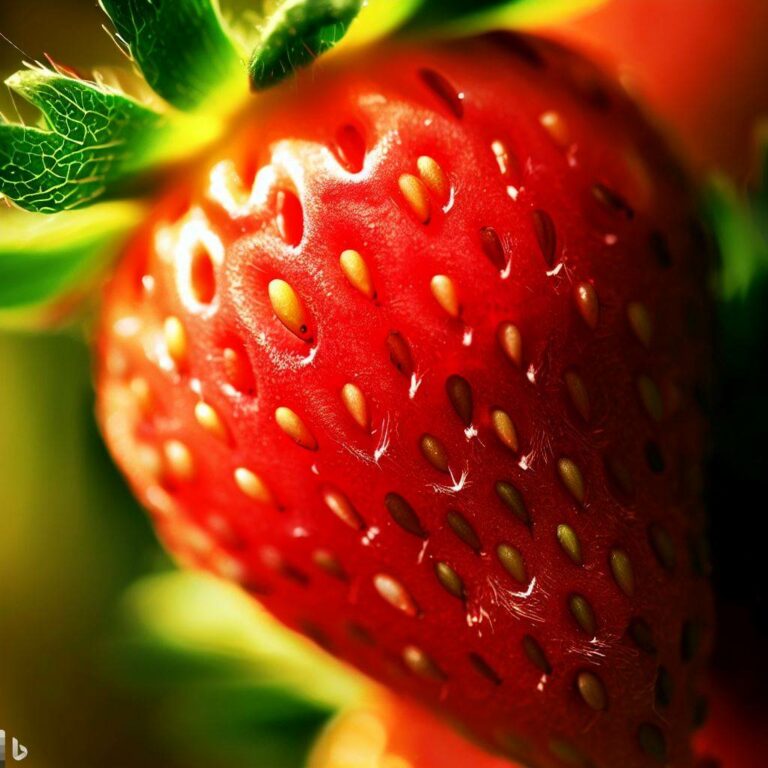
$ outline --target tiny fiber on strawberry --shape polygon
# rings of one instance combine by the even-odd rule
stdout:
[[[151,514],[163,541],[182,563],[215,571],[248,589],[282,620],[374,677],[437,708],[487,746],[526,764],[543,768],[687,766],[712,626],[701,502],[709,348],[708,248],[688,185],[661,141],[621,90],[580,58],[546,41],[506,33],[431,46],[391,45],[331,61],[279,88],[194,178],[176,179],[126,253],[106,294],[98,352],[98,413],[111,452]]]

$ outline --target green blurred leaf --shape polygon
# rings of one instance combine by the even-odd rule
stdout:
[[[559,21],[597,7],[609,0],[422,0],[421,4],[416,10],[407,24],[408,30],[433,31],[437,30],[451,34],[466,34],[498,27],[529,27]]]
[[[155,142],[162,133],[163,119],[156,113],[129,97],[105,86],[69,77],[41,67],[17,72],[6,81],[9,87],[41,111],[44,126],[34,127],[8,123],[0,124],[0,193],[25,210],[51,213],[87,205],[105,193],[109,187],[147,166],[152,161]]]
[[[252,54],[249,69],[251,85],[254,90],[262,90],[272,86],[289,76],[297,69],[306,66],[335,45],[343,38],[362,5],[362,0],[284,0],[267,19],[259,41]]]
[[[245,70],[238,51],[222,23],[217,4],[211,0],[100,0],[103,8],[114,24],[119,39],[127,48],[152,89],[167,101],[180,109],[189,110],[198,107],[231,80],[240,76],[245,90]]]
[[[100,204],[86,210],[63,212],[51,215],[9,210],[0,214],[0,311],[16,310],[36,306],[56,299],[75,287],[101,267],[106,266],[119,245],[142,218],[144,207],[137,203],[116,202]]]

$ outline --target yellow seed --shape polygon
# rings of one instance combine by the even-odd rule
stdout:
[[[316,439],[299,416],[292,410],[283,406],[279,406],[275,412],[275,419],[279,427],[300,446],[312,451],[317,450],[318,446]]]
[[[195,471],[193,458],[191,452],[183,442],[173,439],[165,442],[163,446],[163,451],[168,472],[172,475],[174,479],[181,481],[188,481],[192,479]]]
[[[144,378],[136,376],[131,379],[129,383],[129,387],[141,411],[146,414],[150,410],[151,402],[151,393],[148,382]]]
[[[655,382],[649,376],[643,375],[637,378],[637,386],[639,395],[644,408],[650,418],[657,422],[661,421],[664,415],[664,407],[661,394]]]
[[[427,460],[433,467],[442,472],[448,473],[448,456],[442,443],[436,437],[426,434],[421,437],[420,445],[422,453]]]
[[[500,325],[498,331],[498,340],[503,350],[509,359],[518,367],[521,365],[522,357],[522,341],[519,329],[513,323],[505,322]]]
[[[557,537],[558,541],[565,552],[574,564],[579,565],[583,563],[582,553],[579,539],[573,528],[566,524],[560,524],[557,529]]]
[[[593,764],[581,751],[570,742],[564,739],[558,738],[550,740],[548,747],[551,753],[563,764],[572,768],[588,768]]]
[[[304,341],[308,342],[312,340],[307,317],[303,304],[290,284],[280,279],[272,279],[268,286],[269,299],[273,309],[279,320],[295,335]]]
[[[241,492],[253,500],[269,504],[273,504],[274,500],[271,492],[260,476],[248,469],[243,467],[237,467],[234,472],[234,480]]]
[[[569,597],[569,608],[574,619],[582,630],[592,638],[596,632],[596,620],[591,606],[587,600],[582,595],[574,594]]]
[[[432,158],[428,156],[420,156],[417,160],[417,168],[422,181],[432,194],[441,202],[447,201],[450,190],[449,184],[446,176],[441,166]]]
[[[578,310],[586,324],[593,330],[596,328],[599,317],[599,304],[597,294],[594,288],[590,283],[582,282],[576,286],[575,296]]]
[[[615,548],[610,553],[609,560],[612,573],[617,584],[624,594],[628,596],[632,596],[634,592],[634,575],[631,561],[627,553],[623,549]]]
[[[185,362],[187,354],[187,338],[185,329],[180,320],[174,316],[168,316],[164,322],[164,336],[168,354],[177,366],[181,366]]]
[[[431,217],[431,205],[427,188],[419,178],[410,174],[402,174],[398,181],[399,187],[403,196],[415,215],[421,223],[427,224]]]
[[[627,315],[628,321],[633,332],[637,338],[646,348],[650,346],[651,340],[653,333],[653,326],[649,311],[643,303],[639,302],[632,302],[627,305]]]
[[[573,371],[567,371],[564,375],[564,380],[569,396],[574,407],[584,421],[589,421],[590,415],[590,406],[588,393],[583,380],[580,375]]]
[[[501,564],[508,573],[517,581],[522,584],[527,583],[527,576],[522,554],[514,547],[507,544],[500,544],[497,549],[497,556]]]
[[[377,574],[374,578],[374,586],[381,597],[392,606],[409,616],[414,617],[418,615],[419,610],[414,600],[401,583],[392,577],[384,574]]]
[[[541,114],[539,118],[540,123],[555,142],[557,144],[562,147],[566,147],[570,142],[570,134],[567,125],[562,117],[557,111],[550,110]]]
[[[370,271],[365,261],[359,252],[355,250],[349,249],[342,252],[340,259],[340,265],[343,272],[350,284],[364,295],[370,299],[374,298],[375,294],[373,283]]]
[[[196,404],[194,409],[195,417],[199,425],[216,437],[227,442],[229,435],[228,430],[217,411],[207,403],[201,401]]]
[[[343,581],[347,581],[347,575],[343,567],[337,557],[327,550],[319,549],[314,552],[312,558],[315,565],[324,571],[329,575]]]
[[[370,417],[366,400],[364,395],[358,386],[352,383],[347,383],[342,387],[341,394],[341,398],[347,410],[357,424],[366,432],[370,432]]]
[[[518,440],[516,430],[512,421],[508,414],[504,411],[500,409],[494,409],[491,414],[491,419],[494,430],[499,440],[508,448],[514,452],[518,452]]]
[[[540,644],[532,636],[528,634],[524,636],[522,641],[523,649],[528,659],[541,671],[548,675],[552,673],[552,668],[546,655]]]
[[[435,573],[440,583],[448,593],[457,598],[463,600],[465,595],[463,581],[453,568],[446,563],[442,562],[438,562],[435,567]]]
[[[603,684],[599,677],[593,673],[585,671],[581,671],[577,676],[576,682],[579,693],[586,704],[591,708],[597,711],[606,709],[608,701],[606,692]]]
[[[674,542],[668,531],[659,524],[654,523],[649,526],[649,536],[651,544],[658,561],[665,569],[669,571],[673,570],[676,564],[677,556]]]
[[[329,487],[325,487],[322,492],[323,501],[326,505],[338,518],[351,527],[355,529],[363,529],[365,526],[363,520],[347,497],[342,492]]]
[[[583,477],[577,465],[570,458],[561,458],[558,462],[558,471],[561,479],[567,489],[578,503],[584,502],[585,490]]]
[[[497,495],[502,502],[520,521],[529,526],[531,522],[529,514],[525,504],[524,498],[518,489],[510,483],[503,481],[498,481],[495,485],[495,490]]]
[[[445,675],[431,658],[423,651],[415,645],[409,645],[404,648],[402,653],[403,661],[410,670],[423,677],[437,681],[441,681],[445,679]]]
[[[448,277],[444,275],[436,275],[431,279],[430,288],[435,299],[440,306],[450,317],[457,318],[460,313],[460,307],[456,290],[453,281]]]

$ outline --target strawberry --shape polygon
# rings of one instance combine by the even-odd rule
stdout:
[[[394,45],[333,60],[275,91],[194,177],[175,181],[126,252],[106,294],[98,350],[98,414],[110,449],[138,496],[150,510],[161,538],[182,563],[214,571],[244,586],[284,622],[378,679],[435,707],[490,748],[532,766],[690,766],[689,740],[712,629],[701,516],[702,458],[706,435],[702,406],[708,381],[708,247],[688,184],[660,140],[622,91],[580,58],[542,39],[500,34],[429,47]]]

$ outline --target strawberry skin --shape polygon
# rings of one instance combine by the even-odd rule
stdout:
[[[709,369],[708,249],[688,186],[661,142],[626,96],[585,62],[550,42],[508,35],[496,35],[433,48],[389,48],[352,60],[340,57],[268,97],[195,179],[178,179],[127,252],[105,297],[97,377],[98,413],[109,447],[169,548],[184,565],[205,568],[242,584],[282,620],[371,675],[436,707],[487,746],[531,766],[689,766],[690,740],[712,625],[702,537],[702,459],[707,433],[702,409]]]

